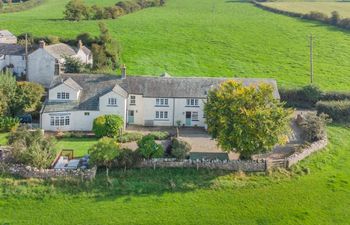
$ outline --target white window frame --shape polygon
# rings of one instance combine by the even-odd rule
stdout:
[[[191,106],[198,107],[199,105],[199,100],[195,98],[188,98],[190,99],[186,99],[186,106]]]
[[[169,100],[168,102],[168,98],[156,98],[156,106],[168,106]]]
[[[130,97],[130,105],[136,105],[136,96],[132,95]]]
[[[70,93],[66,92],[57,92],[57,99],[68,100],[70,99]]]
[[[51,116],[50,119],[50,126],[58,127],[69,126],[70,124],[70,116]]]
[[[117,106],[117,101],[118,103],[117,98],[108,98],[108,105],[113,106]]]
[[[197,112],[192,112],[191,115],[192,118],[190,119],[193,121],[199,121],[199,113]]]
[[[168,111],[156,111],[155,113],[155,117],[156,119],[165,120],[169,119],[169,115]]]

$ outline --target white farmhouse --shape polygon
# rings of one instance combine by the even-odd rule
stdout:
[[[13,74],[17,76],[21,76],[25,74],[26,70],[25,47],[15,44],[6,44],[0,43],[0,70],[3,71],[8,71]]]
[[[17,42],[17,37],[7,30],[0,30],[0,44],[16,44]]]
[[[66,44],[62,43],[50,45],[46,46],[45,42],[41,41],[37,50],[28,55],[28,81],[40,83],[46,87],[49,87],[53,79],[57,76],[63,73],[64,69],[65,57],[73,57],[78,59],[84,64],[88,65],[92,65],[93,61],[91,51],[87,47],[83,46],[82,42],[80,40],[77,48],[74,48]]]
[[[222,78],[175,78],[167,76],[158,77],[142,76],[125,76],[125,68],[122,77],[107,75],[89,75],[79,74],[69,75],[65,74],[55,78],[50,87],[48,98],[41,112],[41,126],[44,130],[55,131],[91,131],[93,122],[96,117],[106,114],[113,114],[120,115],[124,120],[126,124],[132,124],[146,126],[175,126],[178,124],[189,127],[194,126],[205,127],[204,103],[205,103],[208,91],[228,79]],[[263,82],[271,84],[274,88],[274,94],[276,98],[279,98],[276,81],[271,79],[234,79],[241,82],[245,85],[256,84]]]

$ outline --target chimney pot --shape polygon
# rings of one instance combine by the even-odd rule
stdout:
[[[78,49],[81,49],[83,46],[83,44],[81,40],[78,40]]]
[[[39,41],[39,47],[41,48],[45,48],[46,43],[44,42],[46,41],[43,40]]]
[[[126,68],[125,64],[122,64],[121,69],[121,78],[124,79],[126,78]]]

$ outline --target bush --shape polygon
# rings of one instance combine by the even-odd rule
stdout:
[[[120,135],[124,125],[123,118],[118,115],[104,115],[96,118],[93,122],[93,131],[97,137],[105,137],[103,136],[112,137],[116,137]]]
[[[111,168],[113,162],[120,153],[120,150],[119,145],[114,139],[106,137],[102,138],[94,145],[89,149],[90,158],[89,162],[93,165],[99,166],[105,166],[107,169],[107,177],[108,175],[108,169]]]
[[[0,131],[3,132],[15,131],[18,127],[20,122],[19,118],[5,117],[0,117]]]
[[[118,139],[119,142],[121,143],[125,143],[129,142],[138,141],[142,139],[143,135],[142,133],[134,132],[127,132],[129,133],[125,133],[121,135]]]
[[[65,59],[64,66],[65,73],[80,73],[84,71],[85,71],[85,66],[79,59],[69,56],[68,56],[63,59]]]
[[[324,113],[328,115],[332,118],[333,121],[338,122],[344,122],[349,123],[350,121],[350,100],[346,100],[342,101],[319,101],[316,105],[316,109],[319,114]]]
[[[154,137],[150,135],[145,135],[141,140],[137,142],[138,146],[138,150],[137,150],[140,154],[140,155],[146,159],[157,158],[161,158],[164,154],[164,149],[162,145],[156,143]]]
[[[39,168],[48,168],[53,161],[56,155],[55,143],[55,139],[51,137],[45,137],[41,130],[29,131],[26,127],[22,127],[13,132],[9,136],[9,143],[13,148],[12,155],[15,162]]]
[[[298,124],[301,128],[303,132],[303,136],[304,140],[311,143],[312,142],[320,140],[326,137],[326,124],[331,121],[326,114],[321,113],[318,117],[316,113],[307,113],[302,120]]]
[[[350,100],[350,93],[342,92],[324,92],[323,94],[322,92],[321,98],[318,100],[327,101],[331,101],[338,100],[336,101],[345,100]]]
[[[328,16],[326,14],[319,12],[313,11],[309,13],[304,15],[303,18],[306,19],[315,20],[323,22],[328,22],[329,20]]]
[[[154,137],[155,140],[165,140],[170,136],[169,133],[170,132],[164,131],[154,131],[156,132],[152,132],[148,135]]]
[[[119,168],[124,168],[125,171],[127,168],[131,168],[136,165],[140,162],[142,158],[138,151],[133,151],[129,149],[125,148],[123,149],[121,149],[120,153],[114,162],[116,167]]]
[[[116,6],[117,6],[123,9],[126,13],[127,14],[137,11],[141,9],[141,6],[135,2],[131,1],[121,1],[116,4]]]
[[[312,85],[308,85],[300,89],[280,89],[280,92],[281,100],[287,103],[287,106],[291,107],[310,108],[314,107],[315,103],[320,100],[320,99],[322,95],[322,91],[317,87]]]
[[[175,137],[172,141],[171,150],[171,155],[180,160],[183,159],[185,159],[188,155],[188,154],[191,150],[191,145],[188,143],[184,141],[180,140],[176,138]]]

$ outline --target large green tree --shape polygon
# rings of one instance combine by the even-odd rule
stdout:
[[[244,86],[240,83],[232,80],[223,83],[217,88],[209,91],[207,100],[205,107],[206,121],[208,125],[208,131],[218,142],[219,146],[225,151],[239,152],[242,159],[249,159],[254,154],[265,153],[271,151],[276,144],[284,144],[287,140],[287,136],[290,129],[289,127],[292,111],[284,108],[282,103],[273,96],[273,87],[267,84],[262,83],[258,85]]]
[[[66,10],[64,11],[65,19],[75,21],[79,21],[83,19],[85,19],[89,16],[88,13],[88,8],[87,8],[82,0],[72,0],[68,2],[66,6],[65,5]]]

